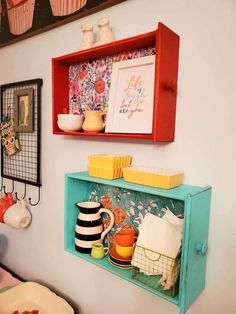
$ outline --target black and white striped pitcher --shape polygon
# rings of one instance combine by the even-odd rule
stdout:
[[[75,231],[75,249],[82,253],[91,253],[92,245],[93,243],[102,242],[105,236],[111,229],[114,223],[114,216],[112,212],[108,209],[102,208],[101,204],[97,202],[85,201],[87,202],[81,202],[76,204],[79,210]],[[110,217],[110,224],[104,231],[103,228],[101,213],[107,213]]]

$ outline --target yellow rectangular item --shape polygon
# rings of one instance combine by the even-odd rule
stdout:
[[[133,158],[129,155],[119,155],[105,154],[102,154],[98,155],[92,155],[88,156],[88,162],[89,166],[101,168],[107,167],[108,168],[115,168],[128,167],[131,163],[131,159]]]
[[[151,186],[160,188],[167,189],[173,188],[181,184],[183,179],[183,172],[179,171],[164,169],[157,168],[139,167],[126,167],[128,168],[123,168],[123,172],[124,180],[129,182]]]
[[[122,172],[123,167],[127,167],[130,166],[132,158],[130,155],[118,155],[103,154],[99,155],[92,155],[88,157],[88,172],[90,176],[93,176],[106,179],[115,179],[119,178],[123,176],[123,170]]]
[[[113,168],[101,167],[97,167],[89,166],[88,168],[88,172],[90,176],[99,177],[99,178],[110,179],[110,180],[119,178],[123,176],[122,169],[123,168]]]

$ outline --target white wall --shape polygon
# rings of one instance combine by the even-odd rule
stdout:
[[[232,0],[210,0],[200,1],[178,0],[130,0],[121,4],[18,43],[0,49],[0,84],[41,77],[44,82],[42,93],[42,198],[40,205],[32,209],[33,222],[29,229],[21,231],[12,230],[4,225],[0,226],[0,230],[4,237],[1,249],[2,262],[26,278],[41,281],[55,287],[80,305],[82,314],[118,313],[131,314],[178,313],[177,307],[87,262],[63,251],[63,173],[86,169],[87,155],[94,153],[131,153],[135,164],[183,169],[185,173],[185,183],[197,185],[212,185],[213,189],[210,224],[208,262],[207,266],[206,289],[187,313],[192,314],[235,313],[235,268],[236,252],[235,211],[236,207],[235,186],[236,129],[235,125],[236,109],[235,81],[236,75],[236,2]],[[100,16],[110,16],[117,40],[123,38],[154,30],[160,20],[178,33],[181,37],[176,126],[176,140],[173,144],[164,145],[108,140],[69,138],[52,135],[51,118],[51,58],[60,55],[78,50],[81,38],[80,25],[87,21],[95,23]],[[37,196],[37,192],[33,187],[29,192],[35,200]]]

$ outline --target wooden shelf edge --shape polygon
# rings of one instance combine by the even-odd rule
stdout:
[[[136,134],[118,133],[106,133],[88,132],[69,132],[57,131],[53,131],[54,136],[55,135],[72,136],[92,137],[115,138],[125,138],[129,139],[136,138],[148,140],[153,140],[153,135],[151,134]]]
[[[105,257],[105,258],[101,260],[97,260],[93,259],[90,255],[84,254],[82,254],[78,252],[74,249],[70,247],[65,247],[65,251],[66,251],[74,255],[107,271],[119,277],[136,285],[172,303],[178,305],[179,303],[179,295],[178,293],[175,297],[171,297],[160,292],[147,286],[136,280],[131,277],[131,270],[122,269],[116,268],[113,266],[109,264],[109,269],[107,265],[109,263],[108,261],[108,257]]]
[[[208,186],[196,186],[185,184],[181,184],[180,186],[170,189],[163,189],[150,186],[133,183],[126,181],[122,178],[111,180],[90,176],[87,171],[80,171],[82,172],[65,173],[65,177],[72,179],[98,183],[101,184],[108,185],[116,187],[124,188],[135,191],[151,194],[182,201],[185,201],[187,197],[191,197],[207,190],[211,189],[211,186],[207,185]]]
[[[93,55],[101,54],[104,55],[108,55],[112,53],[114,53],[113,49],[117,49],[118,46],[123,47],[125,46],[123,45],[131,46],[135,44],[138,45],[137,43],[141,41],[142,42],[144,47],[147,46],[156,44],[155,43],[156,30],[151,32],[146,33],[139,35],[137,35],[130,37],[118,40],[116,40],[110,43],[91,48],[84,50],[80,50],[64,55],[52,58],[52,62],[56,62],[68,64],[66,63],[71,64],[71,62],[76,62],[76,59],[79,58],[79,60],[84,60],[93,57],[94,59]]]

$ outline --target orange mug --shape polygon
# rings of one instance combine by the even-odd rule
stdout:
[[[5,213],[9,207],[15,203],[15,201],[14,201],[12,193],[7,192],[4,197],[0,198],[0,222],[4,223],[4,217]]]
[[[123,246],[127,246],[125,247],[132,246],[137,239],[136,233],[134,229],[132,227],[126,226],[124,227],[126,228],[122,228],[115,236],[115,241],[118,245]]]

